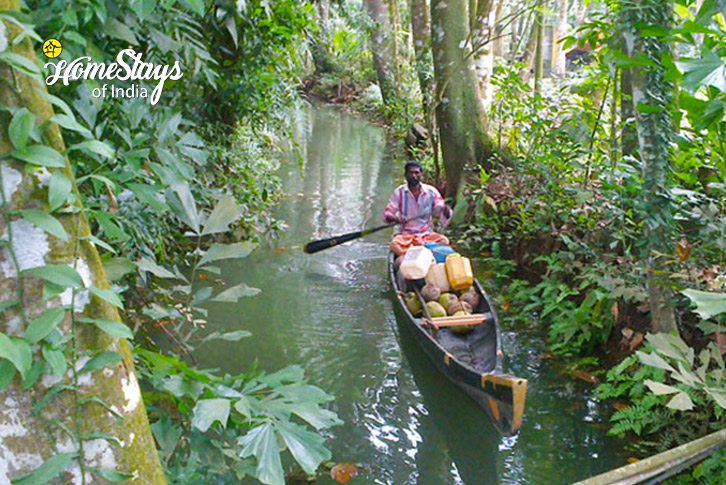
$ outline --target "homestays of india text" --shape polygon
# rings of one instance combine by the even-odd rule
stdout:
[[[158,101],[163,89],[166,79],[177,80],[184,76],[177,60],[173,66],[165,65],[158,65],[141,61],[142,53],[138,53],[130,48],[119,52],[114,63],[109,64],[92,62],[89,56],[80,57],[70,62],[62,60],[57,63],[49,62],[45,64],[45,68],[54,67],[54,72],[45,79],[46,85],[52,85],[61,80],[66,87],[70,81],[82,80],[114,80],[123,81],[154,80],[159,81],[150,96],[150,104],[155,105]]]

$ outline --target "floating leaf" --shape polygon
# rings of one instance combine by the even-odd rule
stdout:
[[[198,401],[194,409],[194,415],[192,421],[192,426],[205,433],[215,421],[219,421],[222,426],[226,428],[230,410],[230,401],[227,399],[204,399]]]
[[[206,342],[212,340],[238,341],[244,338],[252,336],[251,332],[243,330],[239,330],[235,331],[225,333],[214,332],[206,336],[201,342]]]
[[[246,297],[256,296],[261,290],[247,286],[244,282],[235,286],[224,291],[213,298],[212,301],[219,302],[236,302],[239,298]]]
[[[206,252],[199,263],[200,266],[206,263],[224,259],[237,259],[247,257],[257,246],[257,244],[249,241],[244,241],[239,243],[227,244],[213,244]]]
[[[342,463],[334,466],[331,470],[331,478],[338,482],[338,483],[345,484],[353,478],[357,476],[359,472],[357,467],[352,464]]]

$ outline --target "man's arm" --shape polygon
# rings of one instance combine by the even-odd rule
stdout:
[[[433,194],[433,207],[432,212],[434,216],[440,217],[447,222],[450,219],[452,212],[439,192],[436,188],[432,188]]]
[[[397,215],[400,210],[399,203],[400,195],[397,190],[394,190],[390,197],[387,205],[383,214],[385,223],[399,222],[399,218]]]

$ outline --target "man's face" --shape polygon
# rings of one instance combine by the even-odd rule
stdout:
[[[413,187],[417,186],[420,182],[422,177],[422,171],[419,167],[413,166],[408,168],[406,172],[405,177],[409,187]]]

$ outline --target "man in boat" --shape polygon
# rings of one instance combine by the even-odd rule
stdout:
[[[403,254],[412,245],[422,245],[426,243],[433,243],[448,245],[450,241],[444,236],[432,231],[432,216],[440,217],[442,225],[447,225],[452,212],[437,189],[431,185],[420,182],[424,172],[422,166],[418,161],[408,161],[405,166],[405,173],[406,183],[396,188],[390,197],[384,212],[384,220],[389,223],[397,222],[401,223],[401,232],[397,234],[392,241],[391,248],[396,254]]]

